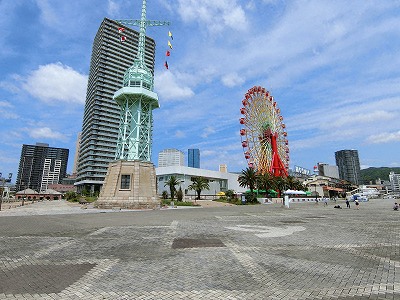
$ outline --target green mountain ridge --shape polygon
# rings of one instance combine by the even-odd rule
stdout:
[[[361,177],[363,182],[367,184],[371,182],[374,183],[378,179],[388,181],[389,179],[389,174],[390,172],[394,172],[399,175],[400,171],[400,167],[378,167],[380,168],[374,167],[369,167],[371,168],[362,169],[361,172]]]

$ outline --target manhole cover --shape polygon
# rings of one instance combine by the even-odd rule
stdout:
[[[210,247],[225,247],[225,246],[220,239],[213,238],[205,239],[197,239],[181,238],[177,238],[173,240],[172,248],[175,249],[191,248]]]
[[[60,292],[78,280],[95,266],[97,264],[83,263],[85,264],[49,265],[25,265],[9,270],[0,270],[0,294],[24,294],[28,293],[33,294],[39,294],[58,293]]]

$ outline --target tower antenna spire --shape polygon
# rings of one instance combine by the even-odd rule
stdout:
[[[139,59],[144,65],[144,56],[145,46],[146,26],[146,0],[143,0],[142,5],[141,16],[140,23],[139,42],[138,48],[137,59]]]

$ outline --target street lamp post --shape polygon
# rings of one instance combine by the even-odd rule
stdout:
[[[25,197],[26,193],[26,189],[25,182],[23,181],[20,182],[21,186],[24,186],[24,194],[22,199],[22,203],[21,206],[24,206]]]

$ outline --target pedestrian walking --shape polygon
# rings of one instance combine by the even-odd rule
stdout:
[[[324,202],[324,206],[328,206],[328,198],[324,197],[323,202]]]
[[[350,205],[350,203],[348,199],[346,199],[346,206],[347,208],[351,208]]]
[[[397,202],[396,201],[393,207],[394,210],[397,211],[399,210],[399,206]]]
[[[355,200],[356,209],[358,210],[359,208],[359,201],[357,200]]]

